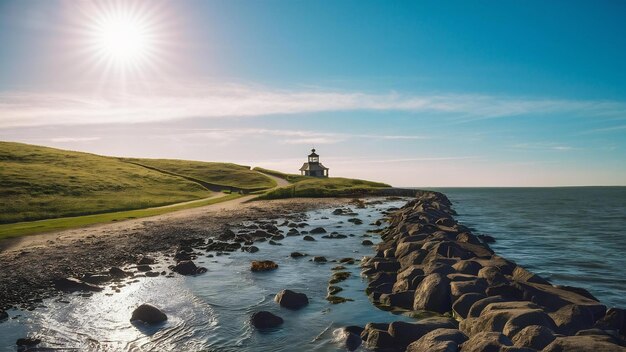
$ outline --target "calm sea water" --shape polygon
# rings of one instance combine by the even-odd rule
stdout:
[[[554,284],[571,285],[585,288],[606,305],[626,308],[626,276],[624,272],[626,265],[626,187],[565,187],[561,188],[445,188],[437,189],[448,196],[458,214],[457,219],[478,233],[491,234],[498,241],[491,246],[497,253],[548,279]]]
[[[300,237],[286,237],[278,247],[261,242],[259,252],[252,254],[239,252],[214,258],[202,257],[197,260],[210,271],[198,277],[142,278],[113,295],[98,293],[88,298],[68,294],[61,302],[52,299],[43,303],[44,307],[31,312],[12,311],[10,320],[0,324],[0,351],[14,351],[16,338],[36,335],[43,340],[42,346],[95,351],[144,350],[261,351],[343,351],[337,331],[341,326],[398,320],[411,321],[410,317],[383,311],[373,307],[363,292],[366,283],[359,277],[358,265],[347,266],[353,277],[338,285],[345,289],[339,295],[355,301],[333,306],[325,301],[327,283],[335,263],[315,264],[305,258],[296,260],[288,256],[294,250],[334,258],[370,256],[373,250],[360,244],[366,231],[377,227],[370,224],[389,206],[402,206],[404,202],[394,202],[355,210],[365,224],[356,226],[346,222],[347,216],[332,216],[331,209],[307,212],[308,229],[319,226],[343,234],[355,236],[344,239],[323,239],[316,234],[317,242],[306,242]],[[479,233],[490,234],[498,240],[492,246],[497,253],[549,279],[554,283],[584,287],[608,305],[626,307],[626,278],[623,273],[626,261],[626,187],[611,188],[439,189],[453,201],[459,220]],[[133,308],[146,301],[162,308],[170,318],[164,325],[151,328],[131,325],[128,320]],[[296,312],[280,308],[273,300],[273,295],[285,288],[307,293],[312,304]],[[259,310],[269,310],[283,317],[286,323],[275,331],[260,333],[249,326],[249,314]],[[266,273],[250,273],[250,260],[274,259],[280,266],[277,271]]]

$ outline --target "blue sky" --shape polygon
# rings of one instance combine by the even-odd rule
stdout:
[[[626,185],[626,1],[585,2],[581,1],[427,1],[245,1],[101,2],[101,6],[86,6],[85,2],[21,0],[0,2],[0,139],[106,154],[237,162],[296,172],[311,146],[315,146],[332,175],[375,179],[401,186],[491,186]],[[102,13],[131,14],[132,19],[150,24],[150,54],[132,64],[107,64],[107,54],[92,48]]]

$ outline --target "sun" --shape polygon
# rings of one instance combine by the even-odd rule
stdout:
[[[158,28],[155,13],[144,7],[130,6],[133,2],[104,2],[100,4],[109,4],[108,6],[102,5],[89,11],[88,29],[87,33],[89,50],[97,63],[102,64],[108,69],[115,69],[121,72],[142,70],[154,64],[159,55]]]
[[[138,20],[127,16],[120,16],[115,18],[105,19],[99,23],[95,33],[96,48],[99,54],[122,65],[134,63],[138,63],[146,59],[152,45],[149,32],[145,24]]]

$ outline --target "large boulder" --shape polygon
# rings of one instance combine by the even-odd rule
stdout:
[[[392,307],[397,307],[410,310],[412,309],[415,293],[414,291],[403,291],[405,292],[389,293],[385,293],[380,296],[379,300],[381,304]]]
[[[322,227],[318,227],[313,229],[309,232],[312,234],[320,234],[328,232]]]
[[[473,260],[462,260],[453,265],[453,268],[458,272],[463,274],[476,275],[478,274],[479,270],[483,269],[482,268],[482,265],[477,262]]]
[[[303,293],[299,293],[286,289],[279,292],[275,297],[275,301],[281,306],[289,309],[296,310],[308,305],[309,301],[307,296]]]
[[[604,317],[595,323],[595,327],[600,329],[618,331],[622,336],[626,336],[626,315],[624,309],[614,308],[609,308]]]
[[[406,352],[454,352],[458,351],[458,346],[468,339],[463,333],[456,329],[440,328],[432,331],[426,334],[416,341],[408,345]]]
[[[554,329],[555,325],[551,318],[539,307],[531,302],[519,301],[515,302],[508,302],[492,303],[487,306],[477,318],[469,318],[462,321],[460,325],[460,330],[470,336],[480,332],[500,332],[509,337],[512,337],[528,325],[539,325]]]
[[[551,284],[548,281],[535,274],[530,272],[523,268],[518,266],[513,270],[512,276],[515,281],[542,284],[547,285]]]
[[[167,316],[159,309],[152,305],[148,304],[142,304],[133,311],[131,316],[130,321],[139,321],[148,324],[156,324],[161,323],[167,320]]]
[[[487,287],[486,280],[482,279],[473,279],[475,280],[459,281],[455,281],[450,283],[450,293],[453,301],[454,301],[463,295],[469,293],[475,293],[484,294]]]
[[[250,321],[253,326],[258,329],[268,329],[277,327],[283,324],[284,320],[280,317],[270,312],[266,311],[260,311],[255,313],[251,316]]]
[[[558,337],[551,343],[542,350],[542,352],[625,352],[626,348],[617,344],[615,344],[612,338],[608,336],[590,335],[585,335],[583,336],[566,336]]]
[[[506,336],[500,333],[496,332],[480,332],[470,337],[467,341],[462,344],[461,349],[462,352],[500,352],[506,346],[512,346],[513,344],[511,340]]]
[[[411,323],[399,321],[393,322],[389,324],[388,332],[394,339],[399,346],[407,346],[413,342],[418,340],[426,334],[436,329],[444,328],[451,329],[455,329],[457,326],[456,322],[452,319],[440,317],[435,317],[431,318],[426,318],[415,323]]]
[[[550,315],[557,325],[557,332],[559,332],[568,335],[572,335],[581,330],[589,329],[594,325],[595,321],[592,311],[588,309],[584,306],[571,304],[561,308],[555,312],[550,313]]]
[[[574,304],[580,306],[585,306],[593,315],[595,320],[599,319],[605,315],[606,307],[595,300],[591,299],[571,290],[555,287],[551,285],[540,284],[529,282],[515,282],[514,285],[522,291],[524,295],[524,299],[534,302],[544,307],[551,312],[556,311],[567,305]]]
[[[492,303],[503,302],[504,302],[504,299],[500,296],[491,296],[493,297],[488,297],[481,299],[477,301],[471,306],[467,315],[467,318],[472,318],[479,317],[486,306],[487,306]]]
[[[374,329],[370,329],[367,334],[366,345],[370,348],[376,351],[385,350],[389,350],[395,347],[396,343],[392,336],[386,331],[382,330]]]
[[[513,344],[518,347],[523,347],[532,348],[537,350],[541,350],[549,344],[555,339],[554,332],[550,329],[544,326],[536,325],[532,325],[524,328],[517,333],[512,339]]]
[[[450,287],[450,282],[448,278],[440,274],[430,274],[424,278],[416,289],[413,305],[413,310],[427,310],[441,313],[445,313],[451,310]]]
[[[475,303],[482,299],[486,298],[485,294],[477,293],[466,293],[458,298],[453,304],[452,307],[453,312],[458,316],[463,319],[467,318],[471,307]]]
[[[207,271],[207,269],[202,267],[198,267],[194,262],[189,260],[184,260],[186,261],[181,261],[179,262],[174,266],[172,268],[173,271],[179,274],[187,276],[188,275],[194,275],[203,273]]]

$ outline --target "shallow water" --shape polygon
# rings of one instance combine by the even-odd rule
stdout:
[[[16,339],[29,335],[41,337],[47,347],[72,347],[81,350],[116,350],[291,351],[335,351],[343,349],[333,332],[341,326],[412,319],[376,309],[362,292],[366,284],[359,276],[358,264],[347,266],[353,277],[338,285],[345,289],[339,295],[355,301],[333,306],[325,301],[327,282],[336,263],[314,264],[307,258],[293,259],[288,256],[294,250],[333,259],[371,255],[373,250],[360,244],[367,229],[377,228],[369,224],[380,217],[380,211],[392,206],[402,206],[404,201],[356,210],[365,224],[356,226],[346,222],[347,216],[333,216],[330,209],[307,213],[308,230],[321,225],[330,231],[356,235],[345,239],[324,239],[315,234],[316,242],[304,242],[301,236],[284,238],[280,247],[259,242],[260,251],[253,254],[239,252],[213,258],[202,257],[195,261],[209,269],[208,273],[195,277],[143,278],[110,297],[100,292],[88,298],[71,295],[64,296],[65,303],[50,300],[42,303],[47,307],[30,312],[11,311],[11,317],[20,316],[0,324],[0,350],[14,351]],[[498,241],[491,246],[497,253],[549,279],[554,283],[585,287],[605,304],[626,307],[626,277],[622,274],[626,263],[626,187],[603,188],[439,189],[451,199],[458,214],[457,219],[478,233],[492,234]],[[150,302],[162,308],[170,318],[164,325],[153,328],[131,325],[128,320],[133,307],[145,302]],[[285,318],[283,326],[274,331],[261,333],[252,329],[248,323],[249,314],[259,310],[269,310]],[[285,288],[307,293],[311,302],[306,308],[295,312],[280,308],[273,300],[273,295]],[[275,260],[280,266],[277,271],[265,273],[250,273],[250,260]]]
[[[447,195],[458,214],[457,219],[474,230],[474,234],[485,233],[495,236],[497,242],[491,245],[496,253],[548,279],[554,284],[569,285],[585,288],[606,305],[626,308],[626,276],[623,271],[626,266],[626,187],[566,187],[562,188],[448,188],[436,189]]]
[[[10,312],[12,316],[22,315],[0,325],[0,349],[13,350],[16,339],[29,335],[38,336],[45,342],[40,346],[101,350],[272,351],[336,351],[342,349],[335,330],[346,325],[363,325],[370,321],[383,322],[413,319],[408,317],[380,310],[373,306],[363,292],[366,282],[360,277],[359,264],[345,265],[352,276],[337,285],[345,289],[337,295],[355,300],[334,306],[325,300],[329,278],[336,263],[316,264],[309,260],[312,256],[321,255],[331,260],[347,257],[357,258],[374,253],[371,247],[360,245],[366,230],[378,227],[370,224],[381,217],[381,211],[393,206],[402,206],[406,201],[396,201],[361,209],[353,209],[363,221],[363,225],[354,225],[346,221],[350,216],[334,216],[331,209],[308,212],[306,231],[319,226],[342,234],[355,236],[342,239],[322,239],[320,235],[312,235],[318,240],[314,242],[303,241],[302,236],[286,237],[278,247],[265,242],[255,244],[261,250],[253,254],[238,252],[213,258],[199,257],[195,262],[210,269],[207,273],[195,277],[153,278],[142,278],[111,296],[105,295],[110,289],[87,298],[67,294],[63,299],[70,303],[62,303],[51,300],[44,303],[48,307],[30,312]],[[133,308],[146,301],[163,309],[170,319],[163,325],[155,328],[133,325],[128,321]],[[283,317],[285,323],[276,330],[262,333],[251,328],[248,321],[251,314],[260,310],[268,310]],[[275,294],[285,288],[306,293],[311,303],[301,310],[291,311],[280,307],[273,300]],[[252,273],[249,269],[251,260],[272,260],[279,264],[278,270],[262,273]],[[306,252],[310,257],[294,259],[288,255],[294,251]],[[285,233],[290,228],[280,227]]]

